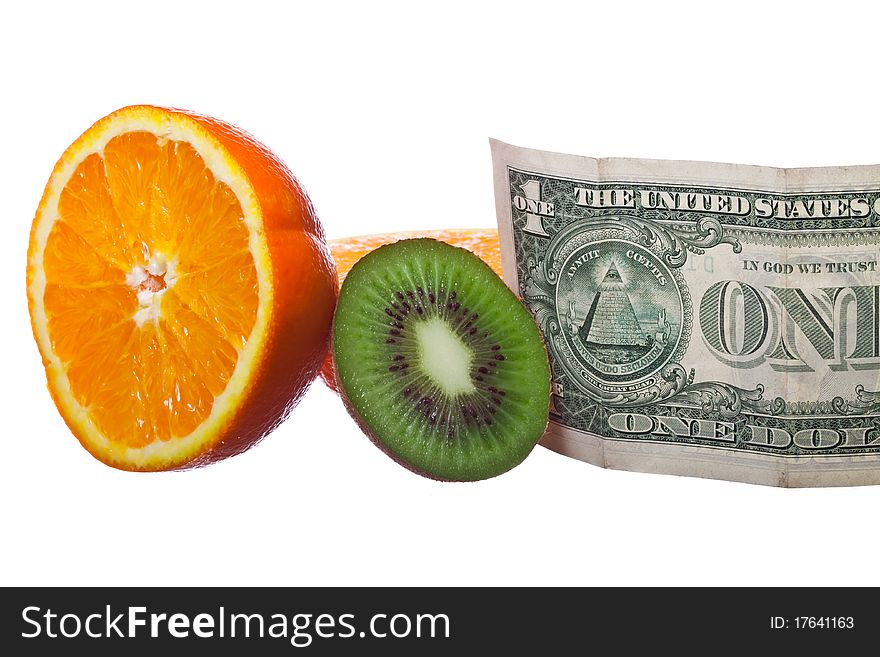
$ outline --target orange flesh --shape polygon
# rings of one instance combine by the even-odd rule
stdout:
[[[199,155],[187,142],[163,140],[148,132],[128,132],[111,139],[102,151],[85,157],[62,192],[58,204],[59,215],[46,242],[43,268],[47,279],[44,300],[52,349],[64,364],[74,397],[88,412],[100,431],[122,444],[137,448],[189,434],[209,416],[216,396],[223,392],[255,323],[259,299],[256,267],[249,246],[249,234],[238,199],[224,182],[216,180]],[[169,263],[167,273],[146,270],[160,255]],[[140,271],[139,280],[132,280],[132,271]]]
[[[328,243],[337,269],[337,274],[340,287],[347,274],[358,260],[380,246],[411,237],[428,237],[442,241],[458,247],[465,248],[476,254],[501,276],[501,259],[498,232],[494,229],[445,229],[357,236],[334,240]]]

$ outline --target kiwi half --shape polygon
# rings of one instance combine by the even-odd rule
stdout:
[[[550,372],[543,340],[531,314],[490,268],[471,252],[429,238],[404,240],[378,248],[356,263],[342,285],[334,319],[333,346],[338,382],[346,406],[370,438],[387,453],[413,471],[435,479],[465,481],[485,479],[507,471],[525,459],[547,426],[550,389]]]

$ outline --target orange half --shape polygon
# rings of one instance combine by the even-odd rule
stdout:
[[[309,384],[325,354],[336,291],[335,276],[311,202],[285,166],[248,134],[215,119],[177,110],[138,106],[121,109],[96,123],[65,152],[51,176],[32,226],[28,257],[27,285],[33,330],[46,368],[49,390],[67,424],[86,449],[103,462],[126,470],[157,470],[204,464],[244,450],[276,426]]]

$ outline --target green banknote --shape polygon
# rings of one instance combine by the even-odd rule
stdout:
[[[594,159],[526,149],[492,141],[495,193],[505,279],[532,311],[545,337],[553,376],[551,423],[543,445],[602,467],[714,478],[790,487],[879,484],[880,476],[880,166],[786,169],[711,163],[626,159]]]

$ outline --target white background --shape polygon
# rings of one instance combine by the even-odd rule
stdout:
[[[28,320],[24,273],[29,226],[50,171],[65,147],[97,119],[122,105],[145,103],[183,107],[222,118],[253,133],[283,158],[308,189],[330,237],[386,230],[495,225],[488,136],[525,146],[589,155],[699,159],[785,166],[857,164],[880,162],[876,16],[835,1],[815,10],[807,3],[698,3],[691,7],[665,3],[442,2],[423,9],[420,3],[266,3],[251,0],[234,3],[11,3],[3,11],[0,46],[3,142],[0,158],[4,236],[0,240],[3,352],[0,469],[0,585],[76,584],[143,585],[655,585],[876,585],[880,488],[783,490],[726,482],[607,471],[538,448],[520,467],[492,481],[442,485],[397,467],[362,435],[333,394],[317,381],[287,422],[251,452],[198,471],[144,475],[115,471],[91,458],[70,434],[51,402]]]

